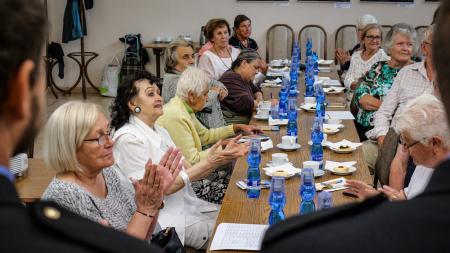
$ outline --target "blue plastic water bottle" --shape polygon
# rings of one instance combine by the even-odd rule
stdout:
[[[289,82],[287,78],[283,79],[283,84],[280,90],[279,95],[279,105],[278,110],[279,108],[279,112],[278,114],[280,119],[287,119],[288,117],[288,93]]]
[[[300,205],[299,212],[302,215],[314,212],[315,210],[314,198],[316,191],[314,182],[314,178],[313,169],[311,168],[303,168],[301,175],[301,185],[300,190],[299,192],[301,197],[301,201]]]
[[[287,135],[290,136],[295,136],[297,139],[298,134],[297,119],[296,100],[297,99],[289,99],[288,121],[287,130]]]
[[[285,178],[283,177],[272,177],[271,185],[271,189],[269,197],[269,202],[271,209],[271,211],[269,215],[269,224],[272,225],[276,223],[285,219],[285,217],[284,208],[286,204],[285,185]]]
[[[247,194],[248,198],[259,198],[260,192],[260,183],[261,179],[259,167],[261,160],[261,154],[260,139],[250,139],[250,149],[247,158],[248,165],[247,178]]]
[[[320,210],[332,208],[333,204],[332,198],[332,194],[331,193],[326,191],[323,191],[318,194],[318,210]]]
[[[311,139],[312,143],[310,157],[312,161],[316,161],[320,163],[319,168],[323,170],[323,151],[322,142],[324,137],[323,134],[323,122],[322,118],[319,116],[314,119],[311,135]]]

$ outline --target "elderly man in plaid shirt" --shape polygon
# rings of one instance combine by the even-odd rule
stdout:
[[[404,105],[410,100],[422,94],[435,94],[433,82],[434,76],[434,67],[432,63],[432,40],[434,27],[432,24],[426,31],[420,47],[426,60],[405,67],[400,71],[395,79],[392,87],[390,91],[384,99],[374,118],[374,128],[365,134],[370,139],[364,143],[363,148],[364,154],[370,169],[374,170],[378,154],[378,148],[383,146],[384,139],[390,128],[393,119],[397,112],[401,111]],[[392,151],[395,155],[395,147],[391,147]],[[391,175],[396,172],[392,171]]]

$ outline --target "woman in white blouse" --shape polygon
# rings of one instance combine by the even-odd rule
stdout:
[[[205,27],[205,35],[210,42],[212,43],[212,47],[208,50],[204,52],[202,56],[200,57],[198,67],[206,71],[211,79],[218,80],[222,75],[226,71],[230,69],[232,62],[236,59],[239,54],[240,50],[233,47],[229,45],[230,27],[227,21],[223,19],[211,19]]]
[[[361,77],[369,70],[371,66],[377,62],[389,60],[390,58],[380,47],[382,40],[382,32],[381,27],[377,24],[369,24],[365,26],[362,32],[362,50],[357,51],[352,55],[351,62],[350,66],[345,78],[344,83],[346,87],[352,89],[350,90],[355,90],[357,86],[358,80]]]
[[[114,153],[118,170],[123,180],[132,177],[140,180],[144,174],[143,166],[149,160],[157,164],[167,149],[176,146],[167,131],[154,123],[163,113],[163,100],[155,83],[156,79],[146,71],[124,81],[118,89],[118,94],[112,106],[112,118],[111,127],[116,130],[113,136],[115,142]],[[219,206],[199,199],[195,194],[189,182],[203,179],[219,166],[228,163],[232,160],[245,154],[247,150],[247,146],[234,143],[237,139],[232,139],[222,150],[220,141],[211,148],[207,158],[192,166],[187,162],[183,160],[183,168],[170,189],[165,192],[165,208],[160,211],[158,223],[162,228],[175,227],[180,239],[185,245],[196,248],[205,248],[208,240],[212,234]]]

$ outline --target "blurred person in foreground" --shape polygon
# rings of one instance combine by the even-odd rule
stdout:
[[[1,84],[0,91],[0,137],[1,141],[0,152],[0,235],[1,239],[0,252],[26,252],[30,251],[41,252],[162,252],[145,242],[83,218],[49,201],[37,201],[27,205],[23,205],[14,186],[15,179],[9,168],[9,159],[15,154],[26,151],[40,128],[42,119],[44,115],[46,86],[44,80],[44,67],[42,63],[42,50],[44,45],[46,30],[44,11],[41,1],[21,0],[1,0],[0,5],[0,17],[2,25],[0,29],[0,60],[1,64],[0,79]]]

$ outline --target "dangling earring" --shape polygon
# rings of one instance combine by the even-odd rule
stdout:
[[[138,106],[137,105],[134,109],[135,114],[136,113],[140,113],[141,112],[141,108]]]

